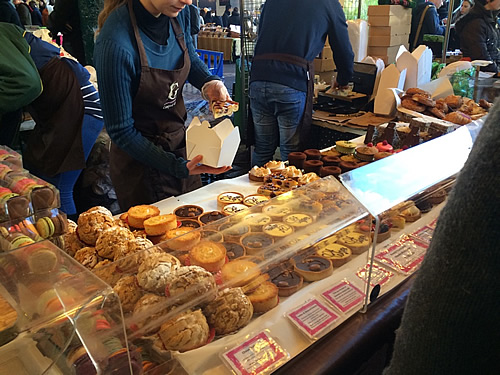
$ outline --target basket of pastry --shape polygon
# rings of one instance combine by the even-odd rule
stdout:
[[[456,95],[450,95],[440,98],[433,98],[430,92],[417,88],[410,88],[400,96],[400,105],[398,105],[398,111],[414,117],[428,117],[435,119],[443,120],[459,126],[467,124],[486,115],[493,104],[482,98],[478,103],[469,98]]]

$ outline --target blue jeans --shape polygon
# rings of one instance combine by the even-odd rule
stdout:
[[[252,156],[252,164],[261,166],[272,159],[277,146],[280,145],[281,160],[287,160],[289,152],[299,151],[299,134],[297,130],[303,116],[306,98],[306,93],[277,83],[262,81],[255,81],[250,84],[249,97],[252,114],[255,127],[255,147]]]
[[[77,214],[75,203],[73,197],[73,189],[76,182],[82,171],[81,169],[60,173],[52,177],[41,175],[33,171],[35,175],[54,185],[60,191],[60,197],[61,205],[60,209],[68,215],[73,215]],[[82,141],[85,160],[87,160],[97,138],[103,127],[103,121],[85,113],[84,115],[82,129]]]

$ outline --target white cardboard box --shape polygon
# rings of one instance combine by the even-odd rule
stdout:
[[[187,159],[189,160],[198,155],[204,155],[201,163],[213,167],[231,166],[239,146],[240,142],[240,136],[238,127],[234,127],[230,119],[225,119],[211,129],[208,121],[201,122],[198,117],[194,117],[186,132]]]
[[[405,92],[409,88],[421,87],[423,85],[430,82],[432,67],[432,51],[426,45],[420,45],[411,53],[403,46],[400,47],[396,57],[396,65],[399,70],[407,69],[406,79],[404,87]]]
[[[396,107],[397,104],[392,90],[395,88],[400,90],[404,89],[403,88],[407,72],[405,68],[401,73],[393,63],[383,70],[380,80],[374,103],[374,114],[389,116],[395,113]]]

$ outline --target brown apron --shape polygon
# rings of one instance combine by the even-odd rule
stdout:
[[[307,83],[306,101],[302,119],[297,129],[299,133],[299,149],[302,150],[306,148],[308,143],[308,138],[311,127],[313,107],[314,87],[314,66],[313,61],[308,61],[305,59],[294,55],[279,53],[268,53],[256,56],[255,56],[253,60],[275,60],[296,65],[306,70],[308,82]]]
[[[164,70],[149,67],[145,49],[140,36],[131,0],[128,0],[128,7],[141,61],[141,75],[138,91],[133,100],[133,114],[135,128],[145,137],[153,143],[174,154],[178,157],[186,158],[185,131],[184,125],[186,117],[186,111],[181,91],[190,71],[190,61],[182,30],[176,18],[170,18],[176,38],[184,53],[183,64],[179,69],[171,70]],[[150,204],[169,197],[179,195],[196,189],[201,186],[200,176],[190,176],[185,179],[180,179],[157,170],[138,161],[126,152],[113,143],[111,147],[110,160],[110,174],[117,196],[120,208],[124,211],[135,205],[142,204]]]
[[[84,113],[84,105],[80,85],[72,68],[57,56],[51,59],[48,63],[39,70],[43,85],[43,93],[27,107],[35,122],[36,125],[28,140],[23,157],[27,166],[38,173],[51,177],[64,172],[83,169],[85,165],[85,158],[82,140],[82,128]]]

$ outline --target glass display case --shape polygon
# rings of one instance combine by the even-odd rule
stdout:
[[[91,273],[49,241],[44,241],[11,251],[0,253],[0,302],[3,306],[1,313],[0,352],[1,374],[104,374],[108,373],[139,374],[142,370],[139,353],[134,347],[129,347],[122,322],[123,317],[119,300],[113,289]]]

